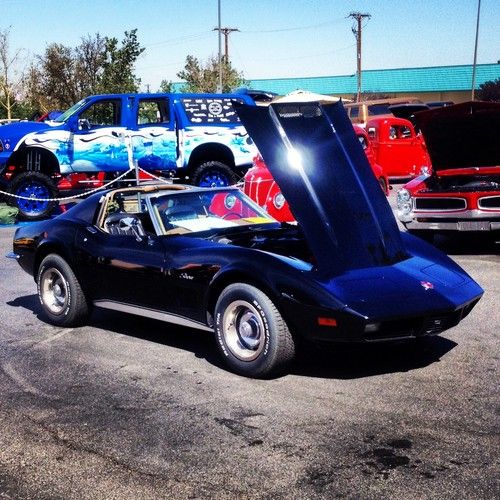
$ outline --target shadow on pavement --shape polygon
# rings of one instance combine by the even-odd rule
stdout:
[[[441,234],[435,235],[433,243],[437,248],[451,256],[456,255],[500,255],[500,235],[494,237],[492,234],[478,233],[457,233],[449,235]]]
[[[376,344],[344,344],[317,346],[306,344],[300,348],[295,362],[287,372],[294,375],[323,378],[353,379],[388,373],[409,371],[427,366],[440,360],[446,354],[458,344],[443,337],[432,337],[418,342],[414,341]],[[150,319],[96,308],[88,322],[88,326],[187,351],[221,369],[227,370],[220,357],[213,335],[207,332],[165,323]],[[33,313],[41,321],[47,323],[41,311],[41,307],[37,294],[17,298],[6,304],[12,307],[21,307]]]
[[[446,338],[437,336],[424,339],[395,342],[371,344],[342,344],[322,346],[308,346],[299,353],[297,360],[292,370],[292,374],[311,377],[346,379],[352,379],[397,372],[404,372],[425,367],[439,361],[443,356],[454,348],[458,344]]]

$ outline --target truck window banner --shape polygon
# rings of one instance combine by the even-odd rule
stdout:
[[[240,121],[232,105],[233,99],[229,98],[185,98],[181,100],[188,119],[191,123],[202,124],[226,124],[231,123],[238,124]],[[236,101],[243,103],[241,100]]]

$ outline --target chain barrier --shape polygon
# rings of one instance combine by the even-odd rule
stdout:
[[[172,179],[165,179],[157,176],[149,172],[138,166],[136,162],[133,159],[131,135],[125,135],[123,139],[125,140],[128,156],[129,169],[117,177],[97,188],[87,190],[81,193],[70,196],[53,198],[44,198],[30,197],[18,195],[1,190],[0,191],[0,195],[2,195],[17,199],[33,201],[48,202],[58,202],[67,201],[82,197],[86,197],[98,191],[106,189],[126,176],[132,171],[135,170],[136,175],[135,180],[138,185],[140,184],[139,171],[140,171],[157,180],[168,184],[172,184]]]
[[[7,192],[0,190],[0,194],[14,198],[32,201],[50,202],[57,201],[66,201],[71,200],[77,198],[89,196],[89,195],[99,191],[105,189],[121,179],[131,172],[132,169],[129,169],[119,176],[100,187],[96,188],[71,196],[55,198],[43,198],[29,197],[17,195]]]
[[[159,177],[147,171],[140,167],[138,167],[138,170],[157,180],[166,184],[172,184],[172,183],[174,179],[172,178],[164,179],[166,178]]]

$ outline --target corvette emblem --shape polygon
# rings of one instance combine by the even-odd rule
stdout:
[[[434,287],[433,283],[432,283],[428,281],[421,281],[420,283],[422,287],[426,290],[433,289]]]

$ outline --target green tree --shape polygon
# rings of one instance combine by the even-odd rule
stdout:
[[[219,66],[218,59],[212,56],[204,63],[193,56],[187,55],[184,69],[176,75],[187,83],[182,88],[182,92],[216,92],[219,81]],[[230,92],[232,89],[246,85],[243,74],[234,69],[229,61],[222,61],[222,92]]]
[[[161,81],[159,90],[157,91],[160,93],[169,93],[173,92],[173,83],[172,81],[168,81],[164,79],[164,80]]]
[[[36,61],[29,69],[26,80],[27,98],[30,107],[35,108],[42,112],[46,112],[52,109],[66,109],[82,98],[94,94],[137,92],[140,81],[134,75],[134,65],[138,57],[144,50],[138,43],[136,29],[126,33],[121,45],[116,38],[101,37],[98,33],[93,36],[82,37],[80,44],[74,48],[54,43],[47,46],[44,54],[36,56]]]
[[[23,76],[22,72],[18,71],[18,67],[21,63],[22,49],[17,50],[12,56],[10,52],[10,28],[4,30],[0,30],[0,109],[1,115],[9,119],[13,118],[13,112],[17,99],[17,95],[21,89]]]
[[[489,101],[500,102],[500,78],[493,81],[488,81],[480,85],[476,93],[477,99],[484,101]]]
[[[141,81],[134,75],[134,65],[136,61],[145,49],[141,47],[137,39],[137,28],[129,32],[125,31],[125,35],[120,48],[116,38],[105,38],[105,59],[103,65],[103,72],[99,86],[102,93],[116,93],[137,92]]]

